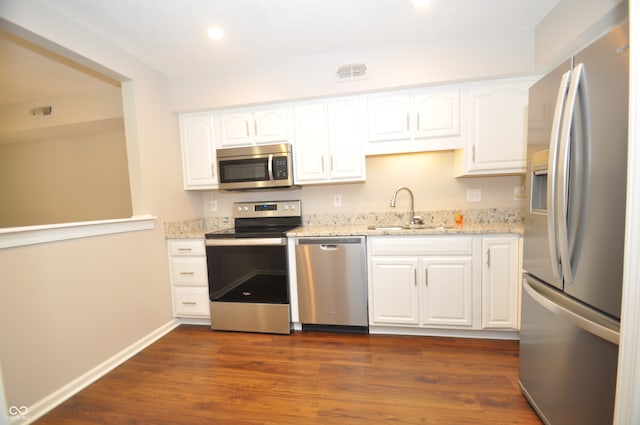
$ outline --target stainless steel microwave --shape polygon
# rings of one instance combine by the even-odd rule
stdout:
[[[282,144],[262,145],[248,147],[234,148],[225,148],[216,150],[219,178],[219,188],[223,190],[241,190],[287,188],[293,187],[294,183],[292,166],[293,162],[291,144],[286,143]]]

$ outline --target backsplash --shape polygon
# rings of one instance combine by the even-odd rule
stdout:
[[[426,225],[446,225],[454,223],[454,213],[457,211],[463,215],[463,223],[470,224],[511,223],[521,223],[523,219],[523,213],[521,208],[486,208],[480,209],[444,210],[430,211],[416,211],[416,215],[421,216]],[[334,214],[330,213],[308,214],[303,214],[303,225],[308,226],[374,225],[385,224],[396,224],[409,223],[409,213],[381,212],[370,212],[372,213]],[[164,223],[166,238],[199,238],[208,232],[233,227],[233,219],[229,217],[210,217],[199,219],[189,219]]]

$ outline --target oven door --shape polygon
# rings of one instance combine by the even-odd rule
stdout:
[[[206,249],[211,307],[212,329],[253,332],[290,333],[289,288],[287,257],[287,238],[250,238],[206,239]]]

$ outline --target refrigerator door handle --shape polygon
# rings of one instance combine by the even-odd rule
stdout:
[[[550,138],[547,175],[548,175],[547,190],[547,230],[552,272],[555,277],[561,278],[559,253],[558,252],[556,209],[557,168],[558,160],[560,130],[571,75],[571,71],[567,71],[562,76],[555,106],[554,114]]]
[[[568,202],[570,154],[572,141],[571,138],[571,130],[574,118],[578,91],[584,75],[584,64],[579,64],[574,67],[571,77],[570,85],[567,97],[559,142],[560,141],[558,163],[558,184],[555,192],[557,212],[556,216],[557,224],[557,238],[562,272],[565,285],[573,283],[574,279],[573,272],[571,265],[571,254],[569,248],[568,223]]]
[[[523,282],[523,288],[526,293],[539,304],[548,310],[562,317],[584,330],[605,340],[614,344],[619,345],[620,335],[619,328],[615,329],[608,327],[604,324],[591,320],[583,315],[577,313],[546,296],[535,288],[539,285],[526,279]]]

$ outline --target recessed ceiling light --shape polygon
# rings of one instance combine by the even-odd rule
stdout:
[[[216,26],[209,28],[208,33],[207,33],[209,38],[215,41],[221,40],[224,36],[224,31],[219,27]]]
[[[430,5],[431,1],[432,0],[412,0],[412,5],[413,3],[414,8],[420,9],[425,8]]]

